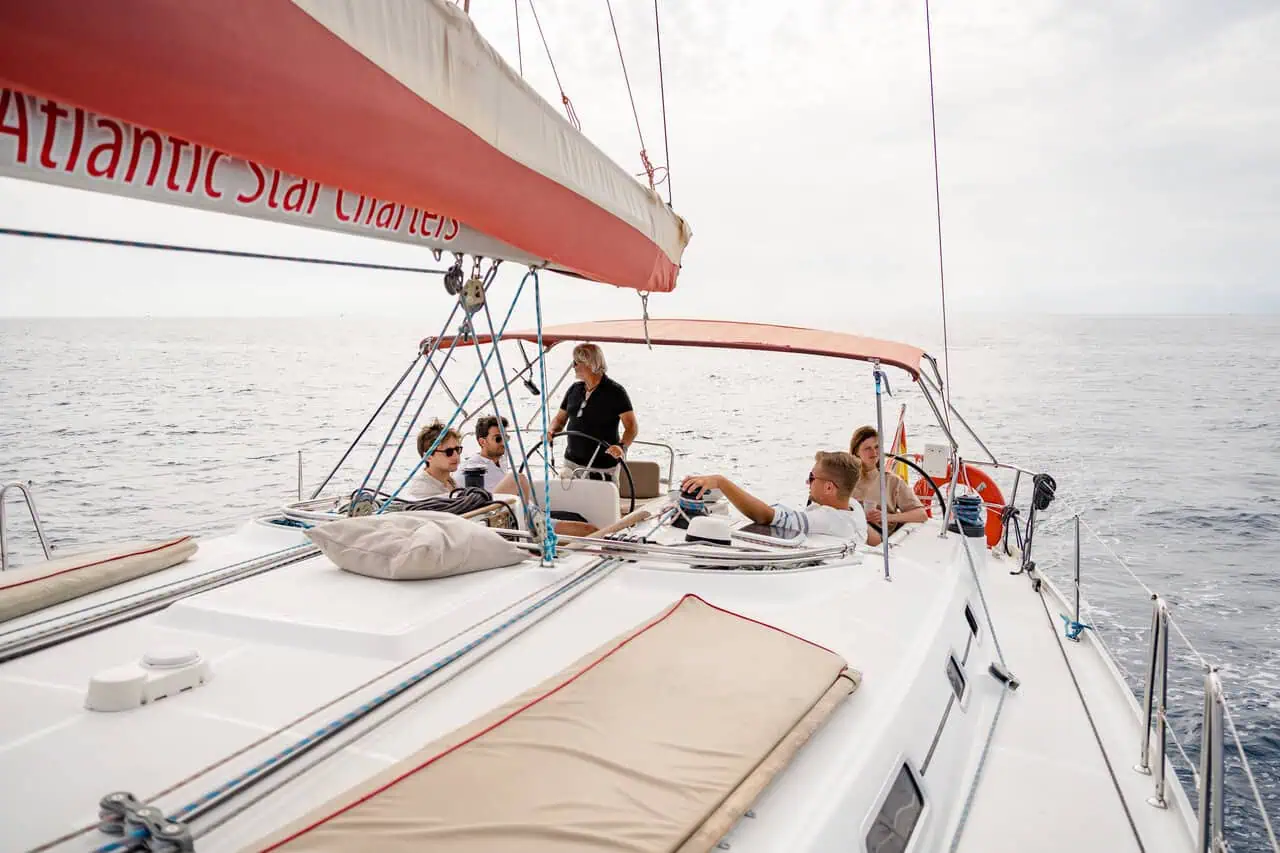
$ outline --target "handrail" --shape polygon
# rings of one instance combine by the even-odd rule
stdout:
[[[1224,838],[1223,804],[1225,765],[1223,749],[1223,712],[1225,703],[1221,685],[1216,668],[1210,667],[1204,675],[1204,700],[1200,762],[1200,773],[1197,850],[1203,853],[1225,853],[1227,849]]]
[[[1197,788],[1197,853],[1226,853],[1224,816],[1225,780],[1224,722],[1230,726],[1233,741],[1272,849],[1276,853],[1280,853],[1280,846],[1231,713],[1218,671],[1195,646],[1173,617],[1168,602],[1148,586],[1137,574],[1074,509],[1070,507],[1075,525],[1074,553],[1076,606],[1075,625],[1067,624],[1068,637],[1073,627],[1080,628],[1079,569],[1081,554],[1079,529],[1082,524],[1099,544],[1150,597],[1152,604],[1150,639],[1146,655],[1145,676],[1142,680],[1142,727],[1139,763],[1133,767],[1136,772],[1153,776],[1154,792],[1148,803],[1157,808],[1167,808],[1165,765],[1169,736],[1190,766],[1190,760],[1167,720],[1169,647],[1170,632],[1179,637],[1203,668],[1204,697],[1201,724],[1201,746],[1199,768],[1189,766]],[[1124,673],[1129,674],[1107,643],[1099,636],[1099,649]],[[1152,739],[1153,724],[1155,729],[1154,745]]]
[[[23,496],[46,560],[52,559],[51,550],[42,527],[32,492],[32,482],[25,483],[15,480],[0,486],[0,571],[9,570],[9,557],[7,539],[6,501],[8,493],[11,489],[15,489]]]
[[[676,454],[673,446],[667,443],[641,440],[637,439],[632,442],[633,446],[637,445],[658,448],[666,451],[668,458],[666,477],[659,481],[671,487],[673,479]],[[512,432],[520,432],[541,433],[540,429],[535,430],[526,427],[508,430]]]

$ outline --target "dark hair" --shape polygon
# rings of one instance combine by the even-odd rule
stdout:
[[[457,430],[451,427],[446,430],[445,424],[436,419],[421,430],[417,438],[417,449],[420,456],[424,456],[429,448],[435,443],[439,436],[441,445],[448,438],[453,438],[461,442],[461,435]]]
[[[861,426],[853,433],[850,444],[850,453],[856,457],[857,456],[860,445],[870,438],[878,438],[878,432],[875,427],[869,426]]]
[[[499,419],[501,422],[501,427],[504,431],[509,425],[508,421],[505,417],[485,416],[478,419],[476,423],[475,433],[477,440],[482,440],[487,439],[491,428],[499,426]]]

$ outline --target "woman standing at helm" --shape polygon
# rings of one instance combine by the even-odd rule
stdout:
[[[882,518],[880,487],[880,466],[882,462],[880,443],[877,430],[870,426],[862,426],[853,433],[849,450],[860,463],[860,475],[851,497],[863,505],[869,525],[874,529],[879,530]],[[885,470],[885,489],[883,503],[888,506],[888,518],[890,534],[904,523],[919,523],[927,520],[927,512],[906,481],[894,472]]]
[[[570,434],[563,458],[569,473],[583,468],[594,478],[612,480],[618,463],[638,434],[638,424],[628,393],[621,385],[606,375],[607,367],[603,353],[597,345],[584,342],[573,349],[573,367],[577,381],[568,390],[549,428],[550,438],[567,429]]]

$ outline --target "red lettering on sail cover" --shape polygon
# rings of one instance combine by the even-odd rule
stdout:
[[[86,171],[91,177],[114,179],[121,156],[124,136],[120,126],[110,119],[98,118],[95,124],[101,129],[109,130],[112,136],[111,141],[100,144],[94,147],[89,153],[86,164]],[[98,165],[98,158],[101,153],[110,153],[110,158],[107,165],[104,169]]]
[[[212,181],[217,161],[225,156],[222,152],[215,150],[211,152],[205,174],[204,187],[204,191],[207,196],[212,199],[217,199],[222,197],[223,193],[214,189]]]
[[[7,134],[16,137],[16,162],[26,164],[28,156],[28,122],[26,108],[26,96],[21,93],[6,88],[0,91],[0,134]],[[7,122],[11,100],[14,106],[16,117],[16,124],[11,125]]]
[[[301,211],[306,199],[306,191],[308,183],[307,179],[300,179],[288,187],[283,198],[283,209],[293,212]]]
[[[251,204],[261,197],[265,189],[265,175],[260,167],[255,162],[246,162],[253,172],[257,181],[257,186],[252,195],[247,195],[241,194],[236,196],[236,201],[242,204]]]
[[[146,182],[147,187],[153,186],[157,176],[162,156],[162,144],[159,134],[154,131],[135,127],[133,134],[133,141],[130,162],[124,179],[125,183],[132,183],[136,172],[143,146],[143,142],[148,141],[152,143],[152,154],[151,169]]]
[[[74,185],[107,181],[138,197],[172,201],[217,210],[237,210],[243,214],[284,221],[315,216],[317,226],[350,231],[369,230],[388,237],[450,244],[463,232],[458,220],[388,199],[323,186],[319,182],[241,159],[179,137],[94,114],[87,110],[0,86],[0,174]]]
[[[345,192],[339,188],[335,195],[335,214],[336,218],[343,222],[350,222],[352,218],[344,213],[343,203]]]
[[[40,164],[47,169],[56,169],[57,165],[51,158],[57,127],[57,119],[68,116],[67,111],[52,101],[47,101],[38,109],[46,115],[46,123],[43,147],[41,151]]]
[[[189,143],[185,141],[171,136],[169,140],[171,144],[172,155],[170,167],[168,175],[167,186],[170,191],[176,192],[180,191],[180,187],[176,184],[175,180],[179,166],[181,165],[182,151]]]

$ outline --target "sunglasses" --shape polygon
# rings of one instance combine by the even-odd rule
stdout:
[[[461,453],[463,449],[459,446],[445,449],[438,449],[434,452],[440,453],[448,457],[452,457]]]
[[[806,485],[810,485],[816,480],[828,482],[835,482],[827,478],[817,476],[811,471],[808,475],[806,481]]]

